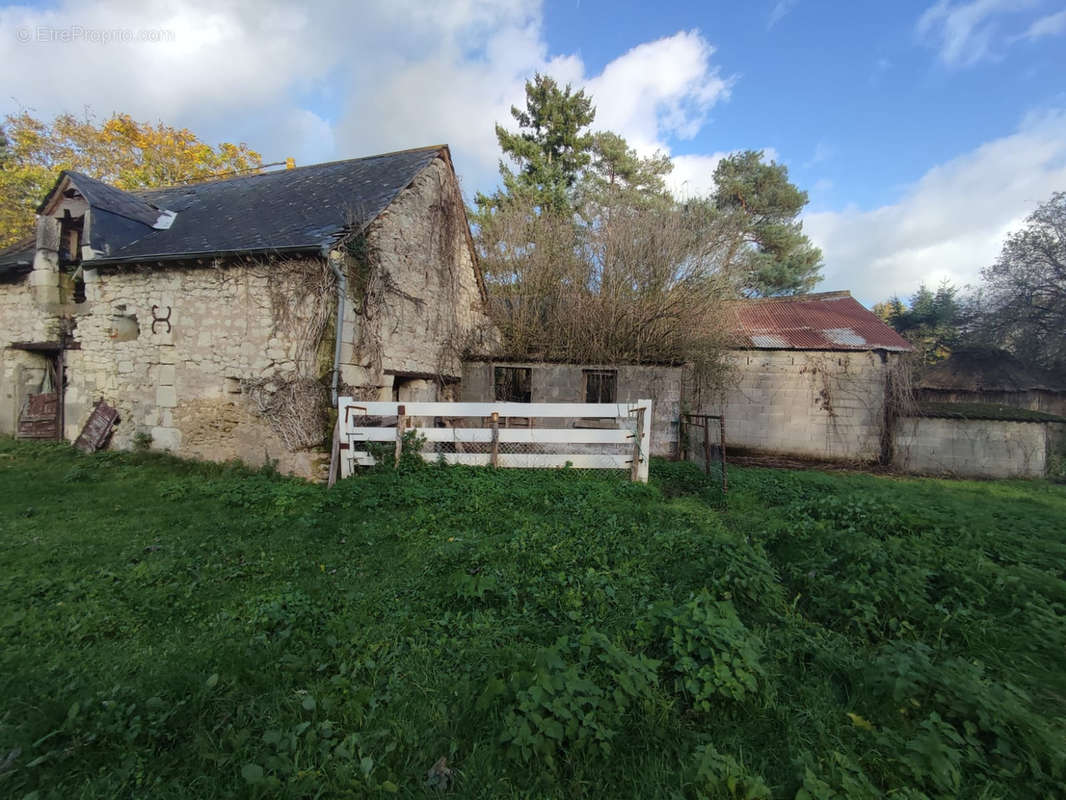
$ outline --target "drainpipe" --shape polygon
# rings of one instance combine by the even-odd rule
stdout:
[[[345,301],[347,294],[347,280],[344,270],[340,268],[339,263],[343,258],[334,250],[329,250],[326,254],[329,265],[336,279],[337,299],[337,312],[335,338],[335,347],[331,391],[331,403],[335,409],[338,405],[339,384]]]

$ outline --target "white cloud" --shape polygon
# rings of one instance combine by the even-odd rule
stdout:
[[[953,3],[949,0],[939,0],[922,14],[917,23],[916,32],[921,39],[938,47],[940,59],[949,67],[963,67],[970,66],[984,59],[995,57],[994,48],[999,42],[998,15],[1021,11],[1033,6],[1035,0],[973,0],[969,2]]]
[[[779,0],[774,6],[768,18],[767,25],[768,29],[772,28],[786,16],[798,2],[798,0]]]
[[[708,112],[715,103],[728,97],[732,80],[721,76],[718,69],[710,65],[714,49],[697,31],[687,31],[637,46],[607,64],[602,73],[585,81],[597,107],[596,128],[620,132],[640,153],[647,154],[666,147],[664,141],[667,137],[691,139],[704,124]]]
[[[987,143],[929,171],[907,190],[900,202],[867,211],[854,209],[808,214],[804,218],[805,230],[823,251],[826,263],[824,286],[828,289],[848,288],[869,304],[896,294],[907,296],[923,281],[932,285],[945,278],[959,285],[977,282],[980,270],[991,263],[999,253],[1005,234],[1017,228],[1038,203],[1045,201],[1053,191],[1066,187],[1066,111],[1054,111],[1026,118],[1015,133]]]
[[[22,105],[45,117],[67,110],[78,114],[88,107],[103,117],[122,110],[138,118],[185,126],[210,139],[230,138],[229,127],[258,115],[258,146],[278,141],[272,134],[279,119],[291,117],[298,107],[286,101],[287,94],[312,81],[321,79],[336,61],[330,47],[312,46],[318,33],[309,11],[279,4],[274,7],[232,3],[228,5],[191,0],[179,5],[159,2],[65,2],[48,9],[9,7],[0,9],[0,60],[6,65],[0,87],[7,111]],[[116,36],[164,31],[164,41],[120,42]]]
[[[819,141],[816,145],[811,157],[804,165],[805,169],[829,160],[835,155],[836,149],[833,145],[823,141]]]
[[[488,189],[495,183],[498,151],[492,123],[510,123],[509,106],[524,102],[523,84],[536,70],[591,91],[597,108],[595,128],[616,130],[645,155],[698,132],[714,104],[728,97],[731,81],[711,62],[715,50],[698,31],[687,31],[636,46],[608,63],[599,75],[589,75],[577,54],[551,54],[543,35],[541,0],[454,0],[429,4],[416,0],[355,4],[339,0],[318,0],[299,6],[277,0],[61,0],[45,9],[16,6],[0,8],[0,113],[27,107],[43,117],[89,107],[100,117],[122,110],[138,118],[188,127],[209,141],[244,140],[272,161],[294,155],[301,164],[445,142],[452,146],[455,162],[469,189]],[[169,41],[146,43],[38,41],[40,31],[165,30],[173,33]],[[27,31],[33,41],[21,43]]]
[[[672,157],[674,168],[666,180],[667,189],[678,199],[685,200],[696,197],[706,196],[715,190],[713,174],[721,160],[731,154],[728,152],[720,151],[709,155],[703,154],[685,154]],[[774,147],[762,148],[764,162],[779,161],[779,153]]]
[[[667,178],[667,188],[678,199],[685,200],[710,194],[715,188],[713,174],[720,161],[729,154],[725,152],[719,152],[709,155],[679,155],[672,158],[674,168]]]
[[[1066,33],[1066,9],[1039,18],[1032,23],[1027,30],[1015,38],[1028,40],[1032,41],[1047,36],[1053,36]]]

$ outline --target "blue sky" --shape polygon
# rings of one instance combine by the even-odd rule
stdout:
[[[849,288],[867,305],[894,293],[908,295],[922,282],[976,283],[980,269],[994,259],[1004,236],[1053,191],[1066,187],[1066,0],[952,0],[845,4],[803,0],[656,3],[535,0],[395,0],[383,4],[317,0],[298,6],[279,0],[58,0],[45,4],[0,4],[0,112],[27,107],[44,116],[89,107],[100,117],[116,110],[191,128],[209,141],[245,141],[272,161],[290,156],[307,163],[448,141],[467,194],[493,187],[498,154],[491,127],[522,99],[522,82],[537,69],[589,90],[598,108],[597,127],[617,130],[642,152],[667,151],[675,161],[673,188],[680,196],[707,192],[716,159],[739,148],[766,148],[811,195],[804,226],[826,255],[824,290]]]

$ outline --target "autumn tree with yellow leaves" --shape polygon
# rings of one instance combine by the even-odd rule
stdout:
[[[116,114],[99,124],[90,116],[81,118],[63,113],[49,123],[24,112],[6,116],[0,132],[0,249],[33,234],[34,209],[64,169],[78,171],[127,191],[208,179],[237,172],[257,171],[262,165],[261,155],[243,144],[222,143],[215,147],[205,143],[189,130],[136,121],[127,114]]]

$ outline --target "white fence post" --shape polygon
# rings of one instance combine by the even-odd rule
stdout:
[[[649,478],[650,444],[650,437],[652,400],[640,400],[633,410],[637,416],[637,420],[634,441],[633,461],[631,475],[631,481],[647,483]]]

